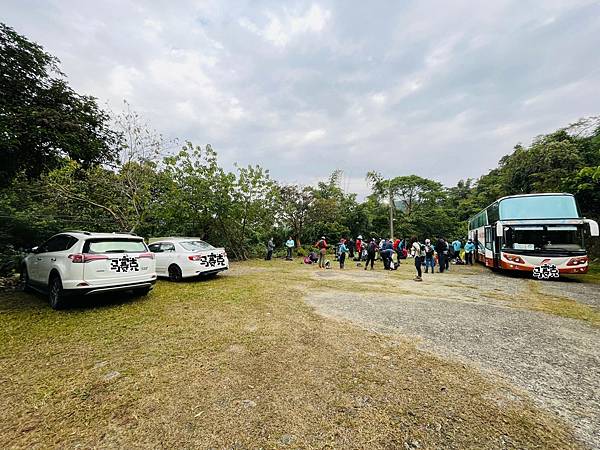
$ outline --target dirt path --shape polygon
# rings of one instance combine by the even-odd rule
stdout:
[[[442,356],[461,359],[498,375],[530,393],[539,404],[555,412],[571,424],[580,438],[592,448],[600,449],[600,328],[583,321],[524,309],[517,299],[527,299],[541,293],[547,303],[554,295],[589,306],[584,308],[597,308],[600,291],[600,286],[573,282],[547,283],[503,276],[485,271],[456,268],[447,274],[436,274],[422,283],[415,283],[408,279],[409,272],[406,267],[401,273],[365,272],[356,270],[341,272],[314,273],[316,278],[327,278],[334,282],[348,280],[351,276],[369,286],[376,286],[380,293],[367,289],[341,292],[331,288],[310,294],[306,300],[324,315],[353,321],[380,332],[401,334],[421,339],[421,346]],[[380,286],[389,286],[384,292]],[[494,295],[482,296],[483,292]]]

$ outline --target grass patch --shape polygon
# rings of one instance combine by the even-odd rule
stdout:
[[[518,301],[521,305],[525,305],[528,309],[540,311],[567,318],[582,320],[587,322],[595,326],[600,326],[600,312],[598,309],[565,297],[555,296],[550,296],[546,293],[540,292],[539,286],[539,281],[529,280],[528,285],[529,291],[528,295],[520,297]]]
[[[587,274],[583,276],[583,281],[598,284],[600,284],[600,263],[598,262],[590,262],[589,265],[588,273]]]
[[[533,407],[527,400],[502,393],[509,389],[462,365],[448,362],[416,349],[411,343],[401,342],[319,316],[301,300],[307,289],[322,289],[322,282],[314,276],[315,268],[282,261],[256,261],[234,265],[230,273],[212,280],[177,283],[161,281],[148,297],[133,299],[125,296],[78,300],[78,307],[59,312],[52,311],[41,298],[19,292],[0,294],[0,447],[182,447],[255,448],[259,447],[426,448],[540,448],[577,448],[571,432],[556,418]]]

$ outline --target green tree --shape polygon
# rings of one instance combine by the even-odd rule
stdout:
[[[61,165],[62,158],[68,157],[86,168],[98,163],[110,161],[115,157],[115,145],[118,141],[118,135],[109,128],[109,115],[100,109],[93,97],[79,95],[70,88],[58,68],[58,60],[44,51],[42,47],[16,32],[5,24],[0,23],[0,186],[6,186],[15,175],[22,172],[28,177],[36,177]]]

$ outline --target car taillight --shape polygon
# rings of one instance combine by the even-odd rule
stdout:
[[[199,255],[192,255],[188,256],[188,258],[190,261],[197,261],[201,260],[201,256]]]
[[[587,256],[583,256],[585,257],[578,257],[572,258],[568,261],[566,265],[569,266],[573,266],[585,264],[589,261],[588,260]]]
[[[74,263],[83,263],[84,261],[84,255],[82,254],[72,254],[67,257]]]
[[[138,257],[140,259],[145,258],[150,259],[154,259],[155,255],[153,254],[155,253],[149,252],[145,253],[141,253]]]
[[[523,259],[520,256],[503,253],[504,258],[508,260],[509,261],[516,263],[523,264],[525,263]]]
[[[87,254],[72,254],[67,257],[74,263],[85,263],[91,261],[101,260],[105,260],[109,257],[105,255]]]

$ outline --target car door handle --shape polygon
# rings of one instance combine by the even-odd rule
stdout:
[[[35,258],[38,260],[36,261],[40,261],[43,259],[40,257]]]
[[[50,260],[53,262],[57,261],[56,260],[56,258],[51,258]]]

